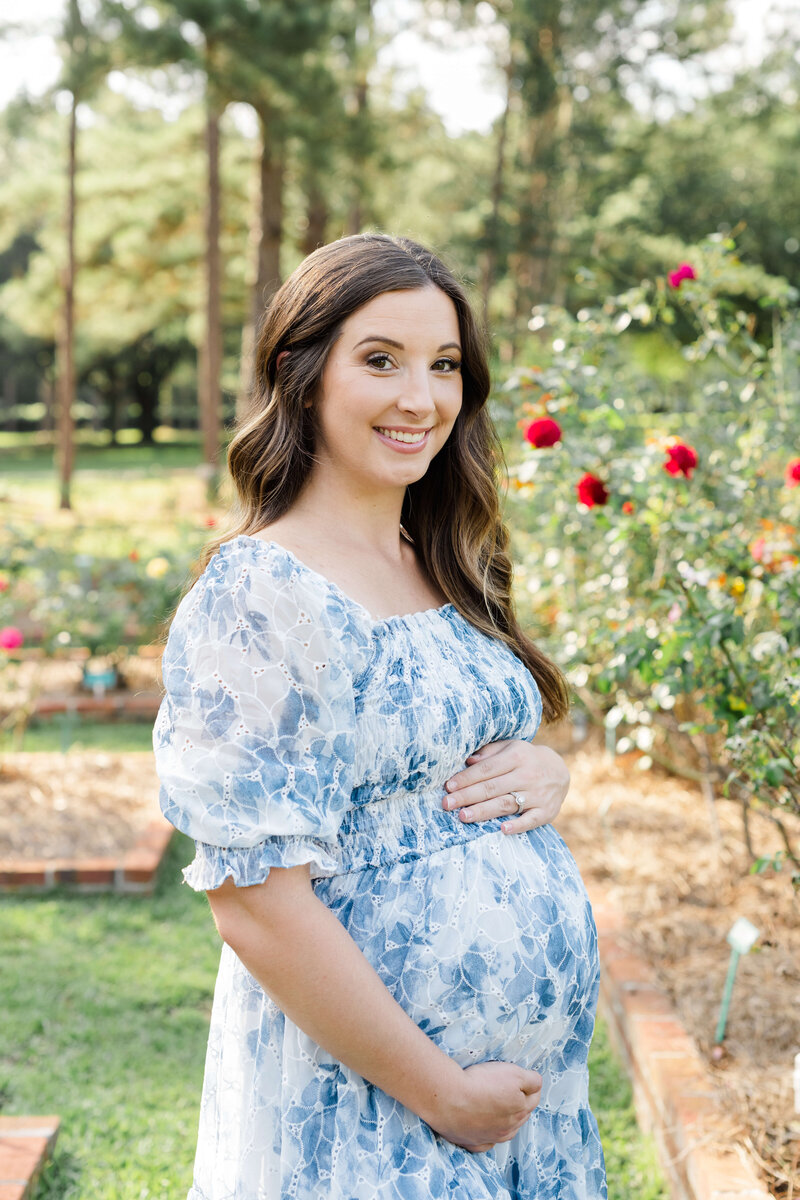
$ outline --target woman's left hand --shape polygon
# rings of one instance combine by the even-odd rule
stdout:
[[[446,780],[443,807],[449,810],[458,810],[461,821],[472,822],[515,815],[501,827],[505,834],[521,833],[550,822],[558,815],[569,788],[570,776],[563,758],[549,747],[515,739],[497,741],[486,745],[466,759],[467,767]],[[511,795],[512,791],[525,796],[522,814],[517,815],[517,805]]]

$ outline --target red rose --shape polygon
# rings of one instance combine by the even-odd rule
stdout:
[[[602,481],[591,473],[587,473],[581,479],[576,486],[579,501],[590,508],[599,505],[605,505],[609,499],[609,494]]]
[[[784,476],[785,485],[788,487],[795,487],[800,486],[800,458],[788,461]]]
[[[561,440],[562,431],[557,422],[549,418],[543,418],[532,421],[525,432],[525,437],[531,445],[537,448],[549,447]]]
[[[691,471],[697,467],[698,461],[696,451],[689,445],[682,443],[677,443],[667,449],[667,461],[663,464],[666,471],[674,476],[681,473],[687,478],[691,478]]]
[[[685,262],[679,264],[677,269],[668,274],[668,281],[671,288],[678,290],[685,279],[691,280],[695,280],[697,277],[695,270],[689,263]]]
[[[629,501],[625,501],[622,505],[622,512],[626,514],[630,514],[634,512],[634,507],[633,503]]]

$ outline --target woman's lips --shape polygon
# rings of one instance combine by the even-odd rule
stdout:
[[[393,439],[375,429],[376,434],[380,440],[395,450],[405,453],[414,453],[420,450],[426,446],[430,435],[430,429],[426,432],[424,437],[420,441],[411,443]]]

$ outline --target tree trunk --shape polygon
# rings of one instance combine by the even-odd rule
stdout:
[[[57,410],[58,400],[57,393],[58,387],[55,374],[43,376],[40,383],[39,396],[45,407],[45,411],[42,426],[42,431],[54,436],[57,424]],[[52,436],[47,439],[52,446],[56,446],[56,437]]]
[[[63,277],[63,300],[62,321],[57,352],[57,371],[59,404],[58,431],[56,455],[60,487],[60,509],[71,509],[70,489],[74,458],[74,424],[72,411],[75,389],[74,350],[75,224],[76,199],[75,194],[77,126],[76,118],[77,96],[73,90],[71,97],[69,132],[67,206],[66,211],[66,244],[67,254]]]
[[[262,118],[262,151],[260,177],[260,216],[261,232],[258,255],[258,272],[253,300],[253,313],[257,329],[264,311],[280,285],[280,253],[283,223],[284,149],[282,143],[272,141],[266,120]]]
[[[258,335],[265,310],[280,285],[280,252],[282,237],[285,163],[283,142],[272,138],[270,115],[268,109],[260,109],[261,148],[257,201],[254,209],[250,240],[254,250],[256,262],[255,280],[252,289],[249,316],[243,328],[239,384],[236,407],[237,421],[245,419],[251,407],[254,383],[255,354]]]
[[[118,436],[121,402],[121,392],[118,373],[113,368],[110,374],[110,386],[107,398],[107,426],[109,434],[109,445],[114,446],[118,444]]]
[[[307,256],[320,246],[325,245],[326,231],[330,214],[330,210],[317,178],[313,178],[308,185],[306,209],[307,223],[301,247],[303,254]]]
[[[154,441],[153,433],[157,422],[157,418],[159,394],[159,382],[156,378],[148,384],[135,386],[135,397],[140,406],[139,429],[142,435],[142,445],[153,445]]]
[[[567,136],[572,122],[572,95],[568,88],[561,87],[554,103],[531,128],[533,135],[529,158],[530,180],[527,201],[528,213],[537,215],[536,223],[527,240],[527,252],[524,256],[528,306],[551,301],[556,261],[555,245],[561,208],[558,197],[560,181],[556,168],[560,155],[560,148]]]
[[[9,430],[15,432],[21,429],[21,421],[19,411],[15,411],[17,403],[17,380],[15,371],[13,367],[6,371],[4,378],[3,402],[8,411],[6,426]]]
[[[353,172],[353,178],[351,200],[348,211],[347,222],[347,235],[353,235],[361,232],[363,221],[363,202],[364,190],[363,163],[357,159],[352,162]],[[354,119],[357,124],[363,119],[367,107],[368,85],[366,75],[358,80],[355,90],[355,101]]]
[[[512,81],[514,70],[513,58],[510,54],[505,70],[506,80],[506,99],[498,130],[496,158],[491,197],[491,212],[486,225],[485,234],[486,247],[483,258],[481,284],[481,292],[484,321],[488,327],[489,319],[488,313],[490,297],[497,269],[498,251],[499,212],[503,196],[504,186],[504,172],[509,110],[512,92]]]
[[[206,307],[205,334],[200,351],[199,394],[199,410],[204,462],[210,499],[217,493],[221,431],[221,373],[222,351],[220,261],[219,112],[210,96],[207,101],[206,143],[208,188],[206,214]]]

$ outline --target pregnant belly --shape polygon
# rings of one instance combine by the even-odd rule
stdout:
[[[502,1059],[558,1075],[584,1065],[593,1026],[598,977],[596,934],[585,890],[572,857],[556,831],[547,826],[526,835],[508,836],[494,832],[411,861],[319,880],[314,886],[320,898],[333,910],[406,1012],[438,1045],[463,1066],[490,1059]]]

